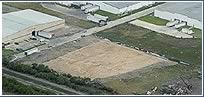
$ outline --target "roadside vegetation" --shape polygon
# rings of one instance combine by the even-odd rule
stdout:
[[[198,77],[198,73],[195,71],[201,70],[202,62],[202,39],[178,39],[164,34],[160,34],[147,29],[126,23],[125,23],[109,29],[96,33],[96,36],[103,38],[106,38],[110,40],[119,44],[124,44],[129,47],[136,47],[149,51],[156,53],[170,59],[179,60],[190,64],[192,65],[185,65],[181,64],[159,68],[153,68],[152,70],[141,72],[140,74],[136,74],[135,77],[129,78],[122,80],[116,79],[110,80],[104,83],[105,85],[109,86],[115,90],[122,94],[130,94],[134,92],[138,94],[144,94],[148,91],[147,90],[152,88],[153,87],[159,87],[163,84],[168,81],[179,77],[180,76],[185,76]]]
[[[140,20],[153,24],[163,26],[167,25],[165,24],[169,22],[168,20],[162,19],[158,17],[156,17],[152,15],[148,15],[138,18]]]
[[[93,95],[94,93],[95,95],[102,94],[117,94],[117,92],[110,88],[106,87],[98,82],[90,79],[91,78],[84,78],[77,76],[73,76],[69,74],[60,73],[53,70],[54,69],[49,69],[48,66],[47,66],[40,64],[35,64],[27,65],[19,63],[9,62],[10,61],[6,58],[11,56],[12,55],[7,53],[7,56],[5,53],[4,56],[2,58],[3,67],[5,67],[15,71],[31,75],[35,77],[44,79],[49,81],[55,83],[62,85],[64,85],[68,87],[72,88],[76,90],[84,93]]]
[[[20,82],[12,78],[6,77],[8,76],[3,76],[2,79],[2,87],[4,91],[5,92],[9,92],[20,95],[56,95],[54,92],[47,90],[36,87],[33,85],[27,85]]]

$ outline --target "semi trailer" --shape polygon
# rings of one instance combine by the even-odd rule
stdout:
[[[91,21],[96,23],[100,26],[103,26],[107,24],[107,21],[105,21],[92,15],[88,15],[87,18],[88,21]]]

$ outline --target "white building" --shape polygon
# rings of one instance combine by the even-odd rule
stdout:
[[[158,7],[154,12],[154,16],[159,17],[163,19],[169,20],[178,19],[181,21],[186,21],[188,26],[193,26],[197,28],[202,29],[202,2],[170,2],[166,3]]]
[[[2,15],[2,32],[3,42],[16,42],[27,38],[31,36],[33,31],[42,31],[40,30],[46,31],[50,31],[61,28],[65,26],[65,20],[62,19],[57,17],[51,16],[47,14],[46,14],[36,11],[29,9],[25,9],[27,10],[22,10],[14,12],[7,13]]]
[[[152,4],[155,2],[89,2],[91,3],[99,6],[101,8],[99,9],[105,11],[115,14],[122,14],[126,12],[132,11],[136,9],[138,9],[144,6],[146,6],[150,4]]]

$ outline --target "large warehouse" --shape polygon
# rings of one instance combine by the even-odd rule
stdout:
[[[99,9],[105,11],[115,14],[122,14],[126,12],[132,11],[133,10],[138,9],[144,6],[146,6],[155,2],[91,2],[91,3],[99,6],[101,8]]]
[[[49,31],[57,29],[65,26],[65,22],[63,19],[52,16],[36,11],[29,9],[25,9],[27,10],[23,10],[9,13],[3,14],[2,18],[3,22],[2,21],[3,29],[3,42],[12,42],[21,40],[28,37],[32,35],[31,33],[34,31]]]
[[[159,17],[163,19],[169,20],[178,19],[178,20],[187,22],[187,25],[202,29],[202,2],[170,2],[166,3],[159,7],[154,11],[154,16]]]

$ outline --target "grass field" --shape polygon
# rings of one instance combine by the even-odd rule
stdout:
[[[149,15],[148,15],[141,17],[138,19],[146,22],[151,23],[156,25],[165,26],[168,21],[169,20],[161,19],[161,18]]]
[[[66,19],[66,23],[69,27],[69,25],[76,26],[87,29],[90,28],[97,26],[97,24],[92,22],[87,21],[78,19],[74,17],[70,16],[68,17],[66,17],[65,21]]]
[[[31,9],[45,13],[51,15],[61,18],[65,19],[67,25],[77,26],[83,28],[91,28],[96,26],[96,24],[91,22],[78,19],[74,17],[65,17],[65,15],[61,13],[51,10],[45,8],[41,6],[39,2],[3,2],[3,5],[5,5],[17,8],[22,10],[25,9]]]
[[[154,69],[145,73],[139,74],[142,76],[128,79],[129,80],[122,81],[118,79],[114,80],[110,80],[104,84],[108,86],[110,86],[118,91],[123,94],[129,94],[133,92],[135,92],[139,94],[144,93],[149,89],[149,90],[153,87],[157,86],[159,87],[160,86],[167,81],[173,79],[177,78],[181,75],[186,76],[184,75],[189,75],[197,76],[194,71],[200,69],[202,65],[201,66],[202,60],[202,40],[200,39],[177,39],[163,34],[155,33],[149,30],[129,24],[123,24],[116,27],[105,30],[96,34],[98,36],[106,38],[114,42],[119,42],[127,45],[134,46],[148,50],[165,56],[166,57],[170,58],[174,58],[193,64],[189,66],[181,65],[170,66],[156,69]]]

